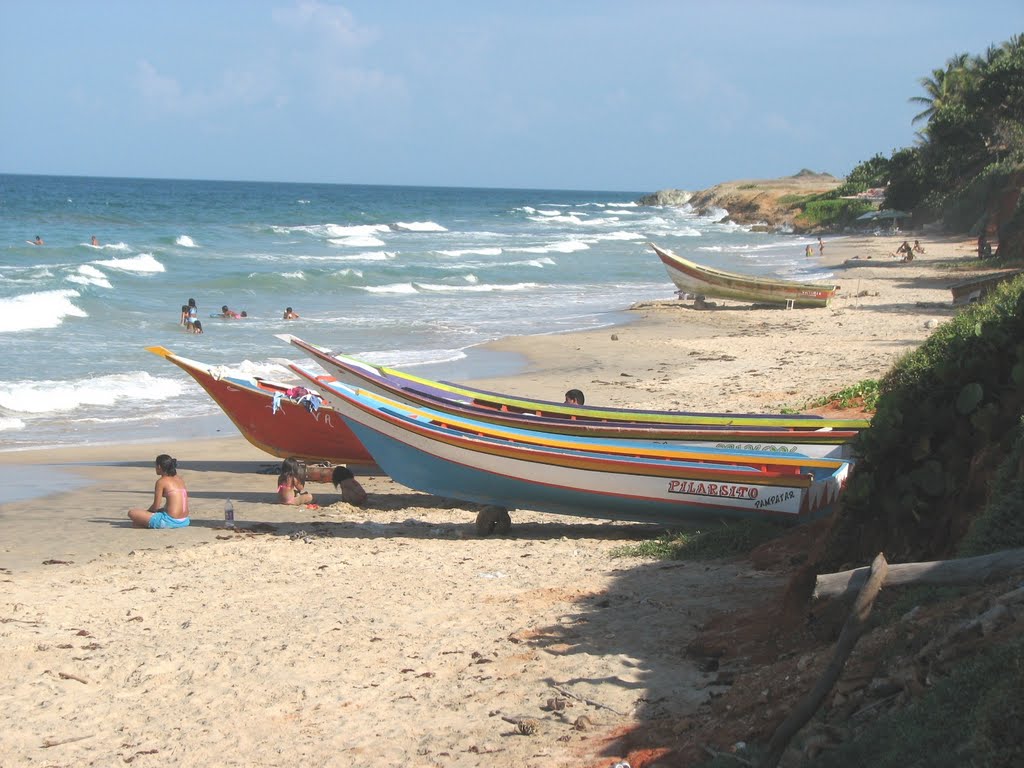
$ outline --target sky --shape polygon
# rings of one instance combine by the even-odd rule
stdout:
[[[0,173],[477,187],[637,191],[704,188],[725,180],[787,176],[804,168],[844,176],[860,161],[915,143],[913,96],[923,94],[918,81],[958,52],[977,54],[1024,29],[1022,0],[698,0],[355,0],[0,0]]]

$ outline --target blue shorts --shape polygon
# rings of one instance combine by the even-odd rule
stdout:
[[[186,517],[182,519],[173,518],[164,512],[160,511],[152,514],[149,520],[148,527],[152,529],[181,528],[186,527],[190,525],[190,519]]]

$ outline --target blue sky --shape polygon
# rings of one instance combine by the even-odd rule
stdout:
[[[958,52],[976,54],[1024,29],[1024,2],[1017,0],[776,1],[547,0],[453,0],[329,2],[325,0],[0,0],[0,172],[143,177],[642,191],[671,187],[697,189],[730,179],[776,177],[807,168],[845,176],[859,160],[914,143],[910,97],[921,93],[917,80]]]

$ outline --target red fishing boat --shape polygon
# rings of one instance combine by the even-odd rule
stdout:
[[[227,415],[246,439],[256,447],[276,457],[295,457],[311,462],[372,466],[376,463],[354,434],[331,406],[319,401],[319,395],[294,385],[243,375],[218,366],[210,366],[177,355],[162,346],[152,346],[146,350],[172,362],[195,379]]]

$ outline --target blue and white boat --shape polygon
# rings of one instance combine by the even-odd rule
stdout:
[[[477,518],[478,532],[507,531],[510,524],[508,509],[521,508],[607,519],[676,523],[722,517],[759,517],[800,522],[829,513],[841,494],[851,467],[849,461],[718,450],[658,450],[656,446],[628,446],[629,441],[598,441],[567,446],[558,442],[563,436],[533,434],[528,443],[514,431],[495,430],[486,423],[447,424],[435,414],[339,382],[330,389],[335,408],[380,466],[395,481],[414,489],[445,497],[487,505]]]

